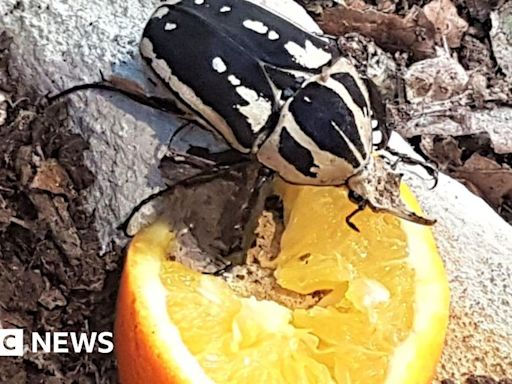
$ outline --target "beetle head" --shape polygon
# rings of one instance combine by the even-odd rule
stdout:
[[[400,189],[402,174],[395,171],[390,164],[387,158],[383,157],[377,152],[376,156],[371,156],[369,162],[363,170],[350,178],[347,182],[349,189],[363,200],[373,211],[390,213],[401,218],[420,224],[427,225],[433,225],[435,220],[423,217],[409,210],[400,197]]]

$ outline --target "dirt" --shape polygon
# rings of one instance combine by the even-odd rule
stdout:
[[[83,201],[88,187],[94,182],[94,177],[83,163],[83,154],[88,144],[79,136],[70,133],[66,126],[66,111],[63,105],[44,111],[36,106],[35,95],[20,95],[21,88],[12,83],[4,76],[0,76],[0,89],[8,92],[9,101],[6,107],[6,120],[0,128],[0,241],[0,327],[5,328],[24,328],[26,337],[30,331],[111,331],[122,250],[102,255],[95,233],[92,214],[84,209]],[[114,354],[61,354],[28,353],[22,358],[0,358],[0,383],[112,383],[116,381]],[[0,73],[7,74],[6,58],[10,41],[4,33],[0,35]]]
[[[68,131],[65,104],[44,110],[39,102],[41,95],[32,94],[28,85],[11,83],[8,66],[10,37],[0,30],[0,326],[23,328],[29,331],[55,330],[62,331],[112,331],[116,293],[122,262],[122,249],[114,247],[114,252],[102,254],[93,224],[93,214],[84,205],[87,189],[94,181],[94,177],[84,164],[82,155],[89,145],[83,138]],[[461,119],[464,113],[478,109],[491,110],[511,105],[512,82],[498,66],[490,39],[490,15],[503,1],[457,0],[452,3],[461,19],[455,18],[452,7],[445,0],[436,5],[452,18],[446,26],[438,18],[438,13],[425,9],[426,1],[371,0],[367,3],[350,1],[341,5],[334,1],[303,1],[329,33],[338,35],[356,30],[376,40],[396,67],[396,71],[391,74],[386,98],[390,106],[390,119],[394,126],[404,125],[418,109],[405,101],[404,85],[400,77],[413,62],[437,56],[434,47],[443,41],[442,34],[450,32],[449,44],[462,66],[470,75],[470,92],[461,105],[450,104],[452,99],[443,100],[448,103],[444,110]],[[512,224],[512,188],[510,182],[497,183],[512,177],[512,154],[497,152],[487,134],[413,136],[408,139],[422,153],[446,172],[466,183],[476,193],[482,196],[507,220]],[[116,383],[115,359],[112,354],[27,354],[22,358],[0,358],[0,383]],[[510,384],[512,379],[502,378],[498,380],[481,376],[468,376],[465,384]],[[390,26],[388,34],[381,34],[382,28],[373,28],[380,22]],[[368,55],[363,53],[359,59],[364,65]],[[276,243],[270,241],[260,247],[274,247]],[[456,383],[447,377],[442,384]],[[494,175],[490,178],[483,177],[484,173]],[[352,53],[357,57],[357,47]]]
[[[480,375],[476,376],[477,375],[471,375],[466,379],[465,384],[512,384],[512,379],[508,379],[496,380],[489,377]],[[456,384],[456,382],[450,379],[446,379],[441,381],[441,384]]]

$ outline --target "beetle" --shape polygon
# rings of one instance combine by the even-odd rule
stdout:
[[[385,211],[421,224],[434,224],[433,220],[419,216],[407,209],[400,199],[399,188],[401,177],[393,168],[389,156],[381,150],[373,151],[372,132],[376,128],[388,137],[383,108],[378,93],[368,80],[361,77],[349,60],[343,57],[334,40],[316,31],[311,31],[253,0],[169,0],[156,9],[145,26],[140,43],[140,55],[165,86],[170,99],[187,118],[220,135],[232,149],[261,163],[289,182],[297,184],[329,186],[347,185],[349,196],[359,207],[345,220],[353,229],[358,230],[350,219],[367,206],[376,211]],[[140,100],[141,96],[126,90],[128,95]]]
[[[374,96],[372,101],[367,85],[350,62],[341,56],[334,41],[322,35],[310,33],[293,22],[250,1],[230,0],[176,0],[158,7],[145,27],[139,51],[146,62],[165,84],[181,109],[185,110],[202,126],[219,133],[233,149],[250,155],[291,183],[311,185],[347,185],[351,192],[349,196],[359,204],[358,211],[368,206],[377,211],[389,211],[400,217],[424,224],[433,224],[431,220],[421,217],[406,209],[399,197],[400,176],[392,170],[385,157],[372,156],[372,131],[379,123],[373,113],[372,104],[379,104]]]

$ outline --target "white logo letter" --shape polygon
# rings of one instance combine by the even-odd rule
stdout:
[[[70,333],[71,340],[75,354],[81,352],[84,346],[87,353],[91,353],[93,352],[95,341],[96,343],[97,332],[92,332],[90,336],[85,333],[80,333],[78,337],[76,332]]]
[[[23,329],[0,329],[0,356],[23,356]]]
[[[99,334],[98,341],[100,345],[103,345],[98,347],[98,352],[100,353],[104,353],[106,354],[112,352],[114,348],[114,345],[112,340],[113,336],[112,332],[102,332]]]
[[[47,353],[51,352],[51,333],[49,332],[45,332],[44,335],[44,340],[39,333],[34,332],[33,334],[32,332],[32,352],[35,353],[39,351],[39,348],[41,348],[43,352]]]
[[[68,353],[69,351],[67,344],[68,332],[54,332],[53,335],[53,352],[58,353]]]

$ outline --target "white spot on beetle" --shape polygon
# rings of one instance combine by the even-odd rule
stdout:
[[[291,41],[287,42],[284,46],[288,53],[292,55],[295,62],[307,68],[313,69],[314,68],[318,68],[327,63],[332,57],[331,53],[326,52],[321,49],[316,47],[308,40],[306,40],[305,47],[302,47],[296,43]]]
[[[374,145],[376,145],[383,142],[383,136],[381,131],[377,130],[373,132],[372,137],[372,141]]]
[[[250,20],[248,19],[243,21],[243,25],[244,27],[253,31],[260,34],[265,34],[267,33],[269,29],[265,24],[260,21]]]
[[[229,12],[231,11],[231,7],[229,6],[223,6],[220,8],[220,12],[223,13]]]
[[[230,75],[228,76],[228,80],[234,87],[241,85],[241,81],[234,75]]]
[[[169,22],[165,24],[164,29],[167,31],[171,31],[177,28],[177,24],[173,23],[169,23]]]
[[[377,128],[379,124],[377,120],[373,119],[371,121],[371,125],[372,129],[373,129]]]
[[[244,106],[238,105],[235,107],[244,115],[245,115],[250,125],[253,132],[257,132],[264,127],[272,111],[272,105],[270,101],[265,98],[258,95],[257,92],[244,86],[236,86],[236,92],[249,104]]]
[[[215,71],[219,73],[224,73],[227,69],[227,67],[223,60],[219,57],[215,57],[212,61],[212,66]]]
[[[152,18],[156,18],[160,19],[169,13],[170,9],[167,7],[162,7],[158,9],[154,12]]]
[[[308,102],[306,103],[311,103],[311,99],[309,97],[305,96],[304,99],[304,101]]]
[[[271,40],[277,40],[281,37],[280,36],[276,31],[272,30],[270,30],[268,34],[268,38]]]
[[[204,0],[194,0],[194,2],[196,5],[200,5],[204,4]]]

